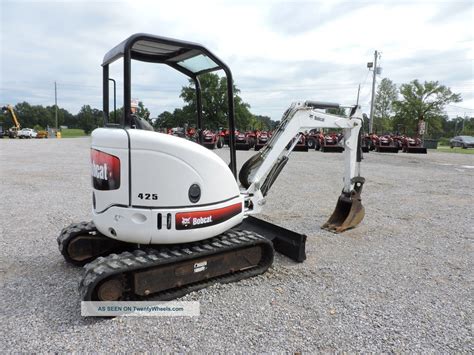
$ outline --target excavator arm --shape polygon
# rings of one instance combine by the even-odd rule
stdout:
[[[356,226],[364,218],[364,209],[360,201],[360,195],[364,181],[360,174],[360,163],[361,157],[359,139],[359,134],[362,123],[362,114],[358,106],[350,107],[351,111],[349,118],[317,111],[319,109],[336,108],[341,107],[337,104],[311,101],[293,103],[284,114],[279,125],[267,145],[258,153],[249,159],[243,166],[239,174],[239,178],[242,185],[246,190],[248,198],[247,215],[258,214],[265,203],[265,196],[285,165],[302,131],[317,128],[339,128],[343,130],[344,138],[344,168],[343,189],[337,205],[335,211],[322,227],[335,232],[340,232]],[[287,151],[287,144],[293,139],[293,143]]]

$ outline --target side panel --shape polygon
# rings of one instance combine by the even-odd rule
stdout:
[[[238,196],[240,192],[237,184],[227,164],[213,152],[198,144],[175,136],[142,130],[128,130],[131,142],[131,164],[132,206],[145,206],[154,208],[169,207],[176,207],[211,204],[222,202]],[[198,202],[191,202],[189,195],[189,189],[194,184],[198,184],[200,192],[200,196]]]
[[[196,170],[194,169],[184,161],[174,156],[160,152],[138,149],[132,149],[131,155],[132,167],[132,206],[148,206],[152,207],[161,206],[182,206],[191,205],[188,195],[189,187],[194,184],[200,185],[201,193],[205,197],[207,186]],[[203,198],[202,196],[199,202],[200,205]]]
[[[128,169],[129,165],[128,148],[128,137],[126,131],[122,129],[106,128],[100,128],[92,131],[91,158],[91,176],[94,198],[94,211],[101,212],[113,205],[129,205],[129,182]]]
[[[94,221],[100,232],[111,238],[133,243],[146,244],[174,244],[198,241],[214,237],[241,223],[244,217],[243,197],[241,196],[228,202],[205,207],[201,207],[158,209],[113,207],[100,214],[94,213]]]

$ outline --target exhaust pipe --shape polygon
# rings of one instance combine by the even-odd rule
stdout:
[[[362,177],[356,177],[352,180],[355,185],[353,190],[349,193],[342,192],[338,200],[336,207],[334,211],[326,223],[323,224],[321,228],[336,233],[340,233],[348,229],[354,228],[356,226],[362,221],[365,215],[365,209],[361,202],[361,194],[363,185],[366,180]]]

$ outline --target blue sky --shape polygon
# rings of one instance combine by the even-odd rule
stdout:
[[[378,81],[386,76],[399,85],[413,80],[437,80],[463,96],[463,102],[447,107],[448,115],[474,115],[474,75],[473,70],[474,48],[474,3],[469,1],[242,1],[23,1],[0,0],[0,70],[0,104],[26,101],[35,104],[54,105],[54,80],[58,85],[58,104],[76,114],[84,103],[101,108],[101,61],[107,51],[133,33],[144,32],[202,43],[230,66],[243,99],[250,104],[252,113],[267,115],[277,120],[292,101],[306,99],[354,104],[359,83],[362,87],[360,101],[365,112],[369,112],[371,76],[366,67],[376,49],[382,53],[380,63],[383,69]],[[179,96],[181,87],[188,82],[181,74],[162,66],[134,62],[132,69],[133,96],[142,100],[154,117],[165,110],[171,110],[184,104]],[[112,75],[118,79],[120,88],[120,69],[118,64],[111,68]]]

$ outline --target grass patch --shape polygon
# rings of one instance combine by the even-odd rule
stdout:
[[[449,153],[468,154],[474,154],[474,149],[470,148],[471,149],[464,149],[460,147],[457,147],[451,148],[448,146],[438,146],[437,151],[442,152]]]
[[[62,129],[61,132],[61,137],[64,138],[68,138],[81,137],[86,136],[84,130],[80,129]]]

